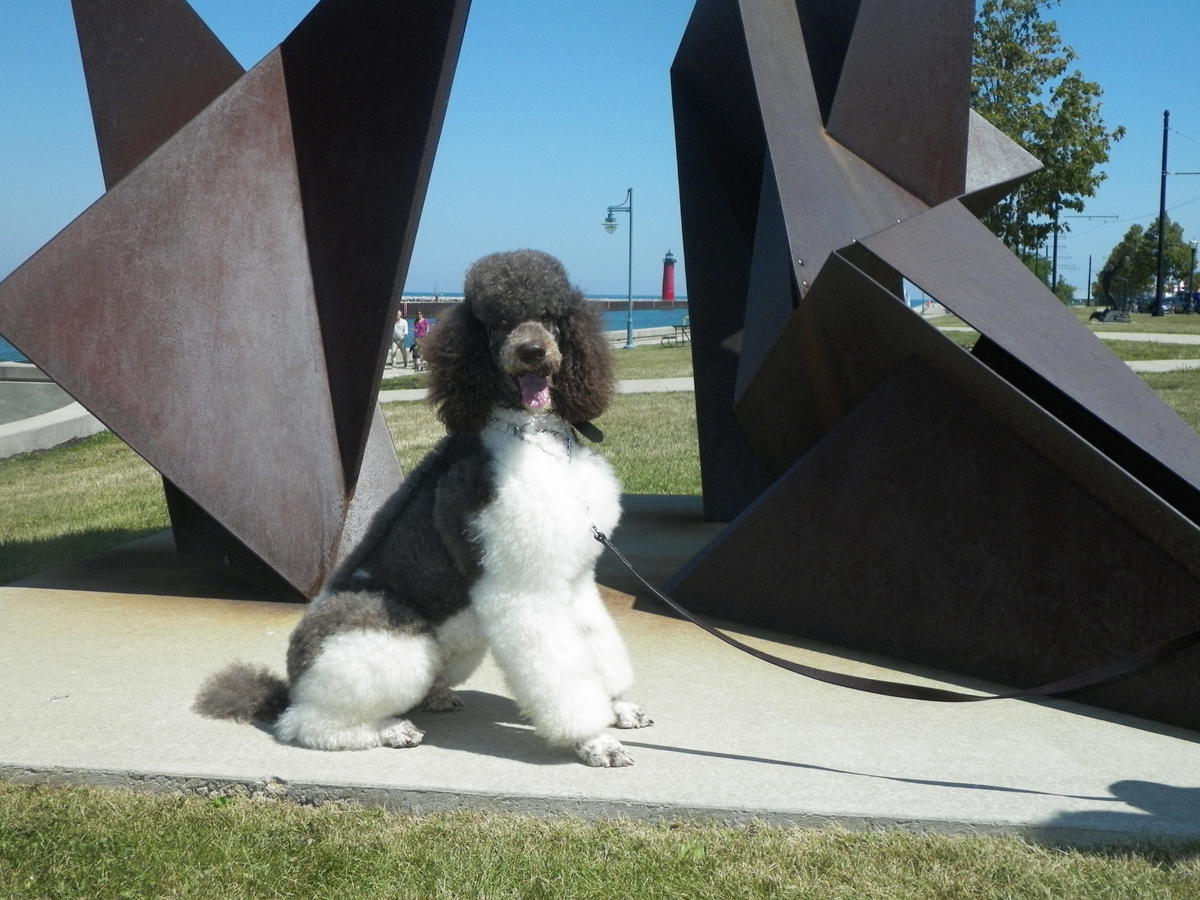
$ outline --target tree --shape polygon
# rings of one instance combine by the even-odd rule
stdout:
[[[1035,275],[1050,289],[1052,275],[1052,263],[1047,257],[1039,255],[1025,255],[1022,260],[1027,268]],[[1057,285],[1052,290],[1064,304],[1070,305],[1073,301],[1076,289],[1073,285],[1068,284],[1060,277]]]
[[[1131,226],[1111,252],[1100,273],[1093,295],[1107,303],[1128,309],[1128,301],[1141,292],[1141,286],[1152,271],[1153,262],[1149,263],[1150,268],[1146,268],[1146,261],[1142,253],[1146,232],[1142,225],[1136,224]]]
[[[1070,228],[1057,220],[1061,210],[1083,211],[1084,198],[1091,197],[1106,176],[1099,168],[1108,161],[1110,144],[1124,136],[1124,127],[1108,130],[1100,115],[1101,87],[1085,79],[1079,70],[1067,71],[1078,56],[1061,40],[1056,22],[1042,19],[1042,11],[1059,0],[984,0],[976,21],[972,84],[972,104],[977,112],[1039,159],[1045,166],[985,216],[984,221],[1006,245],[1022,255],[1036,250],[1056,228],[1062,233]]]
[[[1121,302],[1137,298],[1153,290],[1157,269],[1158,222],[1156,217],[1148,229],[1136,224],[1131,226],[1111,252],[1101,272],[1096,295],[1104,299],[1103,288],[1106,272],[1113,300]],[[1164,221],[1164,282],[1168,296],[1174,291],[1168,286],[1178,281],[1187,281],[1191,267],[1192,257],[1190,245],[1185,241],[1182,225],[1166,217]]]
[[[1068,283],[1064,280],[1060,278],[1057,285],[1053,290],[1056,295],[1064,305],[1070,305],[1074,303],[1076,287]]]

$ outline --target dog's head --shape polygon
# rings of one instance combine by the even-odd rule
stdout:
[[[599,315],[585,302],[581,292],[570,284],[562,264],[555,258],[539,251],[522,250],[491,255],[478,260],[466,274],[463,302],[442,317],[430,336],[427,355],[431,370],[431,399],[438,407],[439,416],[451,432],[476,431],[484,425],[496,405],[525,409],[534,414],[555,412],[571,424],[587,421],[603,413],[611,397],[612,378],[609,354],[601,332]]]

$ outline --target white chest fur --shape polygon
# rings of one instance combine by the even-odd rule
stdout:
[[[620,517],[620,485],[606,460],[578,442],[564,422],[552,416],[536,416],[505,410],[483,433],[484,444],[491,456],[496,493],[495,500],[481,511],[472,527],[483,550],[485,569],[490,572],[509,572],[525,580],[571,581],[591,571],[602,548],[593,538],[592,526],[610,534]]]

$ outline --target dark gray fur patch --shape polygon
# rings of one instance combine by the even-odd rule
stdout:
[[[469,535],[469,524],[480,509],[492,501],[495,494],[489,456],[478,434],[455,434],[442,439],[376,515],[362,541],[331,578],[326,593],[313,602],[291,636],[288,654],[288,674],[293,683],[312,663],[326,638],[351,630],[382,630],[414,635],[431,629],[467,607],[469,590],[481,572],[481,550]]]
[[[429,622],[399,602],[390,602],[386,592],[344,590],[324,594],[314,602],[291,635],[287,657],[288,678],[293,682],[312,664],[326,639],[332,635],[352,631],[386,631],[402,634],[418,634],[429,630]]]
[[[223,670],[209,677],[202,685],[193,707],[194,711],[209,718],[228,719],[244,723],[258,722],[272,724],[289,704],[288,684],[264,667],[258,667],[237,661]]]

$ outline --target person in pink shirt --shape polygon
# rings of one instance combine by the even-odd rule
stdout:
[[[429,320],[424,317],[423,312],[418,311],[413,330],[414,339],[413,346],[413,361],[415,371],[421,371],[424,367],[424,352],[423,343],[428,334],[430,325]]]

